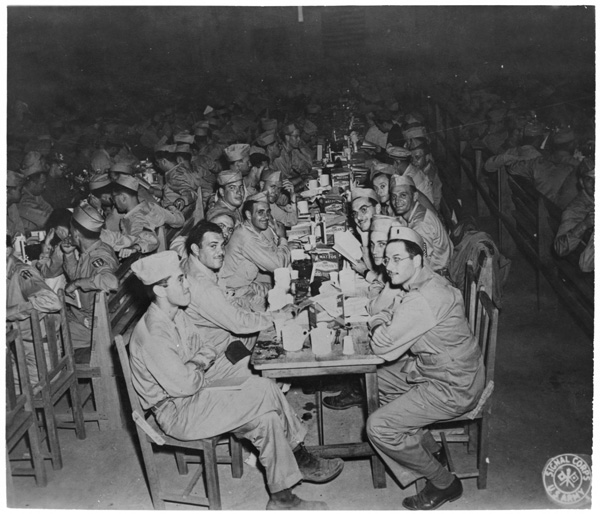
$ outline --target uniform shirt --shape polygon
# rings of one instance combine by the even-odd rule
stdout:
[[[69,281],[80,279],[90,279],[95,287],[95,289],[86,291],[78,289],[82,309],[70,309],[77,320],[84,324],[84,318],[90,318],[93,313],[95,294],[96,290],[107,292],[115,290],[119,287],[119,282],[115,274],[119,264],[114,251],[102,241],[98,240],[76,259],[75,252],[64,254],[63,268]]]
[[[19,210],[17,204],[11,204],[7,209],[7,234],[12,237],[17,233],[25,234],[25,227],[23,221],[20,216]]]
[[[13,255],[8,258],[6,271],[7,279],[7,317],[10,321],[13,315],[12,310],[18,311],[25,303],[30,302],[37,311],[41,313],[58,312],[62,306],[59,298],[56,294],[46,283],[38,271],[30,265],[24,263]],[[30,319],[19,321],[22,337],[25,342],[33,342]],[[19,319],[16,316],[14,320]]]
[[[120,221],[120,229],[123,234],[130,237],[135,238],[135,243],[139,245],[141,249],[141,253],[148,253],[158,249],[159,243],[155,230],[159,227],[166,225],[176,228],[183,226],[185,219],[182,213],[176,209],[168,210],[154,203],[140,202],[137,206],[123,216]]]
[[[415,187],[423,194],[434,204],[433,195],[433,186],[431,180],[427,176],[424,171],[410,164],[406,169],[403,175],[412,178],[415,183]],[[390,193],[391,196],[391,190]]]
[[[200,187],[200,176],[187,167],[184,163],[180,163],[165,174],[165,187],[163,191],[163,206],[172,205],[177,198],[183,198],[186,206],[195,202],[198,197],[198,191]]]
[[[291,254],[285,239],[281,240],[278,245],[275,241],[274,234],[270,228],[264,231],[258,231],[247,221],[235,229],[228,244],[222,269],[220,275],[224,283],[230,288],[235,289],[248,286],[257,280],[259,272],[273,273],[275,269],[289,266],[291,259]]]
[[[303,178],[311,172],[313,159],[311,153],[307,148],[289,149],[283,144],[281,153],[273,162],[273,168],[282,172],[282,178],[285,179]]]
[[[279,222],[283,224],[286,228],[290,228],[294,226],[298,223],[298,217],[296,204],[289,204],[285,206],[280,206],[276,203],[271,203],[270,205],[271,213],[274,219]]]
[[[130,347],[130,359],[133,385],[140,398],[142,408],[147,410],[166,398],[184,398],[196,394],[204,384],[204,374],[191,359],[198,354],[203,343],[200,338],[192,338],[195,328],[182,310],[178,310],[173,320],[153,303],[152,303],[133,331]]]
[[[40,195],[36,196],[30,193],[25,186],[24,188],[23,186],[21,199],[18,204],[18,210],[24,226],[25,230],[30,231],[43,230],[48,219],[48,218],[53,210],[52,206]]]
[[[209,219],[213,211],[218,210],[226,209],[234,214],[235,218],[238,223],[242,223],[244,220],[241,212],[241,208],[235,208],[226,202],[218,195],[216,199],[212,206],[207,210],[206,217]]]
[[[205,205],[208,203],[208,198],[217,190],[217,175],[220,169],[216,162],[205,155],[200,154],[192,158],[192,171],[198,176],[200,187],[201,188],[203,201]]]
[[[239,339],[239,335],[250,335],[271,327],[274,322],[270,313],[257,313],[237,306],[231,299],[227,297],[225,288],[221,283],[217,273],[203,265],[196,257],[190,257],[184,266],[190,286],[191,296],[191,303],[186,309],[186,313],[198,329],[202,339],[216,350],[218,356],[223,353],[231,341]]]
[[[416,231],[425,240],[427,247],[427,261],[433,270],[437,271],[448,267],[452,255],[453,245],[444,227],[435,213],[416,202],[411,212],[408,222],[408,227]]]
[[[436,274],[425,265],[395,298],[391,307],[373,316],[369,326],[372,331],[381,326],[393,342],[389,344],[378,344],[371,340],[373,352],[388,361],[395,361],[410,350],[410,364],[406,369],[409,382],[435,382],[440,395],[452,405],[474,405],[483,389],[484,368],[481,351],[465,317],[462,294],[444,278]]]
[[[577,235],[573,229],[586,218],[589,213],[593,212],[594,208],[594,199],[589,196],[584,190],[581,190],[572,202],[566,208],[562,214],[561,221],[554,243],[554,247],[557,254],[562,257],[567,255],[574,251],[583,240],[585,232]]]

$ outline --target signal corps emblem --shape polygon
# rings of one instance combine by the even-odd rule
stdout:
[[[558,505],[573,507],[590,499],[590,494],[592,482],[592,477],[591,468],[586,456],[573,454],[563,454],[554,457],[548,460],[544,468],[542,473],[545,490],[550,499]]]

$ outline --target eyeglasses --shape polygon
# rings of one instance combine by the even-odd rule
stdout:
[[[383,264],[386,266],[392,261],[394,265],[397,265],[404,260],[410,259],[412,258],[409,254],[409,256],[402,258],[395,256],[392,258],[386,257],[382,259]]]
[[[358,217],[360,213],[361,214],[364,215],[368,213],[369,207],[367,206],[362,206],[358,211],[354,211],[352,212],[352,216],[354,219]]]
[[[223,224],[217,224],[221,229],[223,233],[227,233],[229,234],[233,233],[234,229],[233,227],[228,227],[227,225]]]

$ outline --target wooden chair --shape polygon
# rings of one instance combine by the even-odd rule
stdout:
[[[431,427],[434,438],[443,444],[448,460],[449,469],[460,479],[477,477],[477,489],[486,489],[487,483],[489,436],[489,427],[491,412],[491,402],[490,398],[494,388],[494,377],[498,321],[498,310],[483,289],[477,293],[477,307],[475,315],[474,332],[483,355],[485,367],[485,387],[477,406],[471,411],[457,418],[443,422],[437,423]],[[455,468],[448,444],[451,443],[467,443],[470,451],[477,447],[477,469],[472,471],[459,472]],[[451,430],[443,427],[447,424],[452,424]]]
[[[26,321],[30,323],[33,340],[33,348],[37,372],[37,379],[32,385],[32,400],[35,409],[42,411],[43,415],[43,422],[39,425],[43,427],[48,446],[48,451],[42,450],[44,456],[52,461],[53,469],[62,469],[62,454],[58,434],[58,418],[68,419],[75,428],[78,439],[86,439],[83,417],[82,404],[80,399],[75,370],[74,354],[67,320],[64,293],[61,289],[58,294],[61,302],[60,312],[56,314],[47,314],[42,319],[37,311],[33,310]],[[71,409],[71,414],[57,414],[54,407],[68,392]],[[20,331],[22,326],[18,323],[14,323],[15,328]]]
[[[471,327],[474,321],[477,303],[477,294],[478,284],[477,277],[474,270],[473,262],[469,260],[466,265],[465,277],[463,291],[463,297],[465,305],[465,315]]]
[[[7,485],[9,489],[9,497],[14,499],[14,492],[11,488],[12,484],[12,476],[34,476],[37,486],[47,486],[47,477],[41,447],[40,435],[33,402],[33,395],[28,372],[23,344],[20,334],[17,330],[12,329],[6,335],[6,426]],[[12,467],[10,463],[9,454],[25,436],[29,446],[29,458],[31,462],[31,467]]]
[[[243,471],[241,444],[231,436],[229,443],[231,456],[217,457],[216,446],[222,438],[221,436],[192,441],[182,441],[166,435],[156,423],[153,416],[145,416],[140,404],[139,398],[133,386],[127,348],[122,336],[117,335],[115,341],[126,385],[138,437],[140,444],[150,492],[155,509],[165,509],[165,502],[171,502],[207,506],[212,510],[221,510],[221,503],[217,463],[224,463],[231,464],[233,478],[241,478]],[[188,470],[187,462],[200,462],[199,467],[182,493],[166,491],[160,481],[159,471],[154,458],[153,445],[176,447],[176,463],[180,474],[187,474]],[[191,492],[202,475],[204,477],[206,496],[200,496]],[[202,458],[188,458],[184,450],[190,450],[202,454]]]

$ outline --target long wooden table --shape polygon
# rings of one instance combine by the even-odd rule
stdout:
[[[377,365],[383,362],[381,358],[373,354],[368,342],[366,326],[354,326],[351,331],[355,344],[355,355],[342,355],[342,343],[332,345],[332,353],[321,356],[315,355],[307,344],[298,352],[285,352],[281,341],[277,341],[274,330],[262,334],[254,348],[250,364],[265,378],[294,378],[312,376],[359,374],[365,375],[368,416],[379,407],[377,375]],[[371,457],[374,488],[386,488],[385,470],[382,462],[374,451],[369,442],[334,444],[324,444],[323,416],[321,391],[317,390],[317,406],[319,446],[308,447],[314,453],[321,456],[346,458]]]

